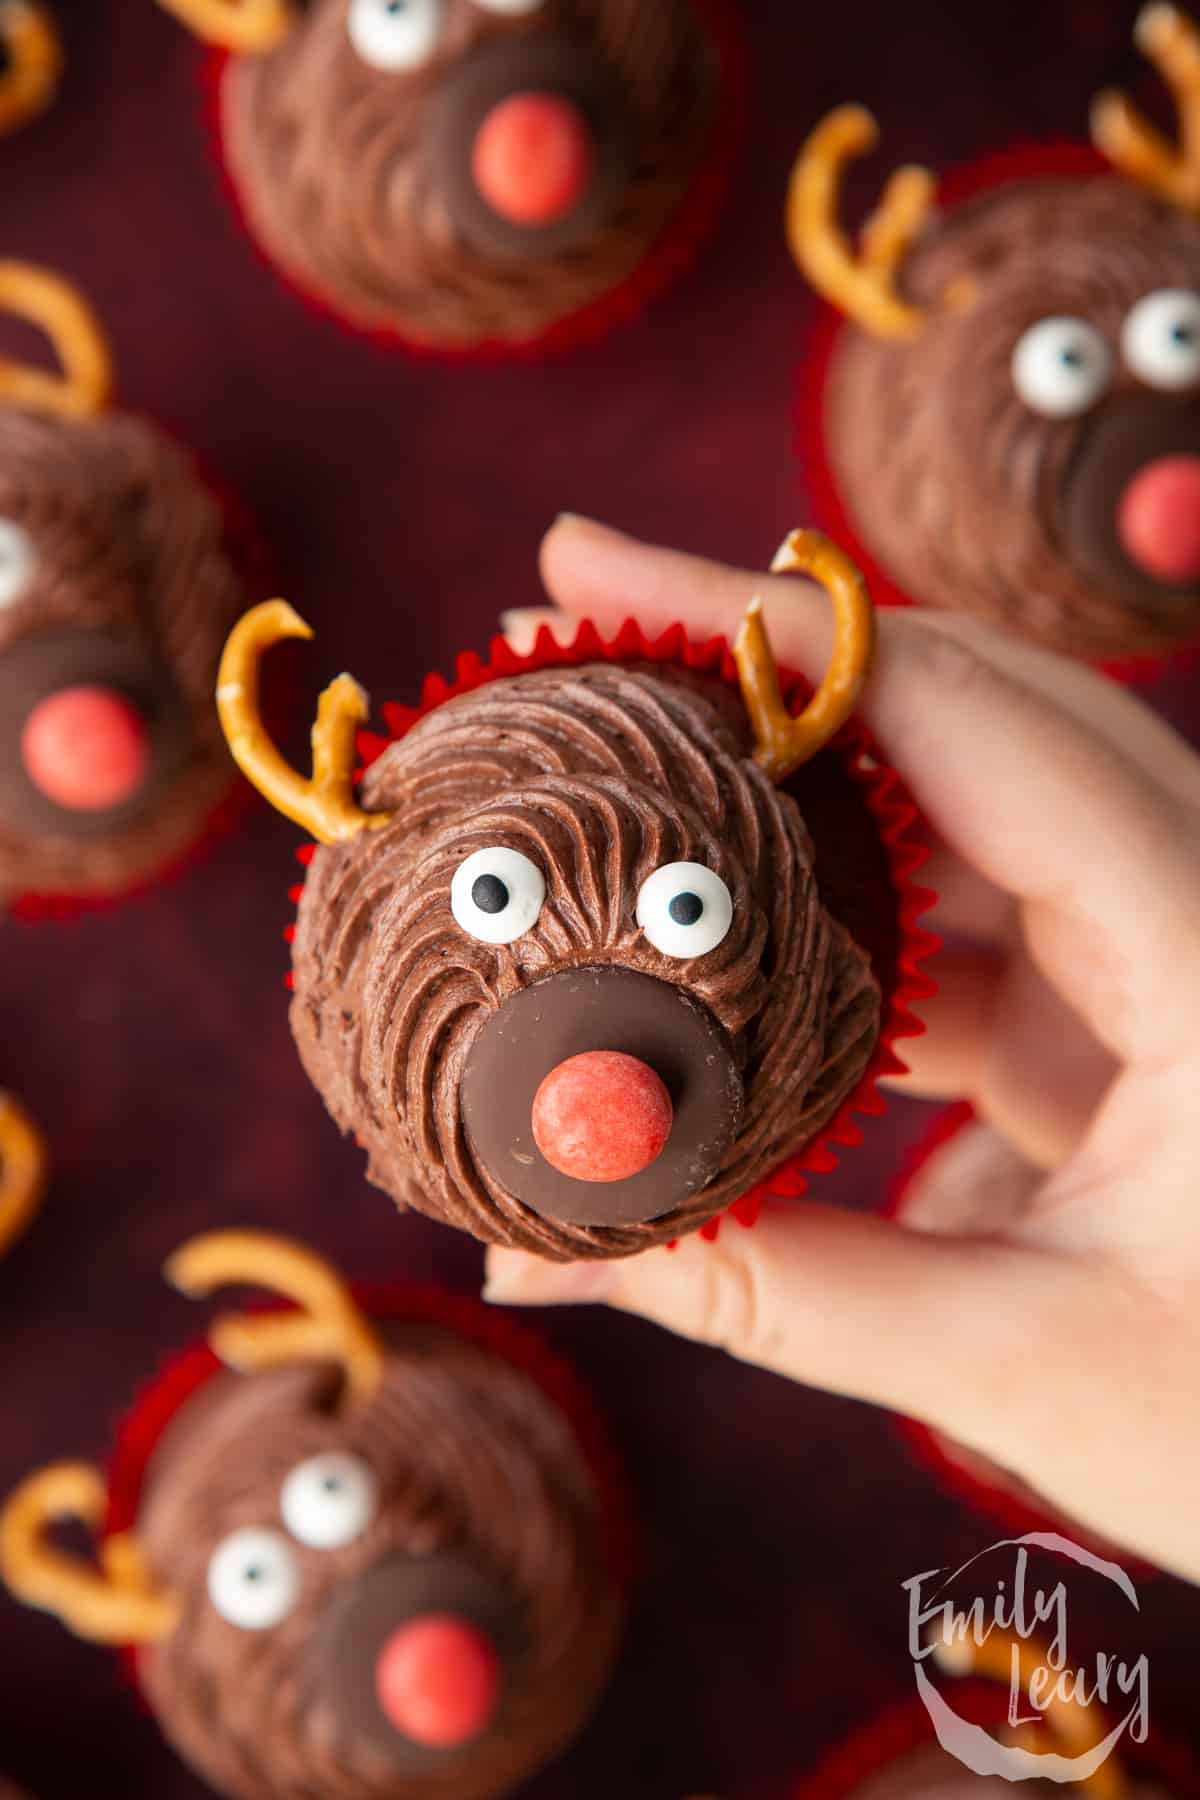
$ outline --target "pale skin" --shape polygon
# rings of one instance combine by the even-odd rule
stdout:
[[[956,940],[934,960],[940,994],[924,1008],[928,1034],[904,1044],[910,1093],[965,1098],[1037,1167],[1028,1207],[999,1230],[981,1218],[977,1235],[939,1235],[809,1201],[776,1206],[753,1231],[725,1228],[715,1246],[696,1238],[622,1262],[558,1266],[512,1251],[489,1252],[487,1298],[507,1304],[606,1303],[790,1378],[915,1416],[1015,1471],[1059,1509],[1112,1542],[1200,1583],[1200,907],[1200,758],[1140,701],[1099,676],[963,618],[893,611],[882,617],[879,652],[861,709],[925,811],[938,843],[928,877],[941,896],[933,922]],[[734,634],[750,595],[761,592],[778,660],[819,679],[831,646],[828,605],[816,590],[656,549],[586,521],[565,517],[546,535],[541,572],[556,610],[507,615],[505,629],[521,644],[543,619],[568,635],[581,617],[612,628],[632,612],[651,632],[681,619],[695,638]]]

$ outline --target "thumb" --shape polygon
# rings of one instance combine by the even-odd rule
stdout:
[[[1040,1251],[1001,1241],[932,1236],[890,1221],[810,1203],[769,1209],[749,1232],[727,1221],[716,1244],[692,1235],[673,1249],[657,1248],[629,1260],[556,1265],[514,1250],[490,1250],[485,1299],[522,1306],[602,1302],[797,1381],[910,1414],[995,1455],[1012,1427],[1016,1395],[1038,1392],[1044,1361],[1036,1322],[1069,1314],[1074,1263]]]

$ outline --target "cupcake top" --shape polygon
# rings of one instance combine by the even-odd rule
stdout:
[[[211,694],[222,640],[245,595],[227,551],[222,511],[181,451],[140,419],[103,410],[107,399],[106,349],[81,301],[53,277],[12,264],[0,266],[0,301],[55,330],[69,365],[63,381],[0,364],[0,901],[26,894],[82,896],[118,892],[150,876],[184,850],[231,781]],[[89,356],[98,374],[89,386],[79,366]]]
[[[295,791],[296,776],[249,744],[242,708],[248,656],[288,622],[252,614],[231,642],[221,680],[231,747],[252,779],[326,839],[309,866],[295,934],[293,1028],[306,1068],[339,1124],[367,1148],[371,1176],[400,1202],[494,1241],[564,1257],[624,1255],[706,1224],[821,1130],[862,1076],[878,1037],[881,994],[868,957],[824,906],[801,809],[776,783],[846,717],[869,654],[870,611],[855,573],[824,545],[816,561],[836,567],[844,638],[834,660],[855,667],[835,716],[826,711],[836,673],[801,722],[786,718],[775,679],[742,643],[744,686],[760,749],[755,755],[745,712],[727,686],[660,665],[549,668],[491,682],[435,708],[371,764],[345,828]],[[755,613],[758,651],[770,656]]]
[[[835,219],[836,190],[845,161],[874,143],[874,122],[857,108],[839,108],[814,134],[796,169],[789,217],[794,250],[811,279],[853,322],[836,343],[823,398],[826,448],[842,501],[870,551],[910,598],[937,606],[972,611],[1058,650],[1098,659],[1167,651],[1200,637],[1200,170],[1191,147],[1151,154],[1149,133],[1124,101],[1111,96],[1096,106],[1096,137],[1118,174],[1012,179],[941,215],[931,212],[934,178],[911,168],[897,174],[861,255],[850,247]],[[1172,7],[1152,5],[1143,16],[1138,37],[1188,108],[1200,60],[1200,36]]]
[[[847,1800],[1011,1800],[1014,1783],[998,1776],[979,1777],[936,1744],[931,1743],[900,1758],[872,1774],[854,1788]],[[1121,1787],[1122,1800],[1169,1800],[1165,1790],[1148,1783],[1123,1781]],[[1043,1800],[1062,1793],[1061,1785],[1048,1781],[1024,1781],[1020,1791]]]
[[[693,0],[415,0],[313,0],[278,23],[272,47],[232,59],[221,81],[221,127],[225,159],[249,226],[273,258],[303,287],[356,324],[444,347],[526,342],[624,283],[670,226],[711,147],[718,103],[718,60]],[[197,8],[218,35],[231,8]]]
[[[61,1503],[62,1467],[34,1480],[9,1504],[0,1531],[4,1574],[19,1596],[57,1611],[83,1635],[139,1641],[138,1678],[168,1739],[220,1793],[251,1800],[461,1800],[492,1800],[529,1777],[577,1733],[596,1702],[614,1654],[624,1604],[595,1475],[573,1424],[529,1370],[437,1319],[433,1307],[371,1323],[331,1270],[295,1246],[249,1233],[224,1233],[189,1244],[169,1265],[174,1280],[194,1293],[224,1281],[257,1281],[299,1296],[307,1309],[221,1321],[212,1342],[237,1371],[207,1378],[173,1414],[142,1475],[131,1529],[102,1550],[106,1578],[73,1570],[74,1583],[52,1589],[55,1553],[44,1546],[39,1519],[82,1508]]]

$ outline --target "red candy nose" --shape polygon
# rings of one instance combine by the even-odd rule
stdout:
[[[397,1629],[383,1647],[376,1665],[376,1691],[382,1711],[394,1728],[415,1743],[432,1750],[457,1748],[480,1736],[490,1723],[500,1696],[502,1671],[493,1643],[470,1622],[448,1613],[418,1617]]]
[[[558,1065],[543,1079],[532,1105],[533,1139],[546,1161],[563,1174],[581,1181],[608,1182],[623,1180],[643,1171],[661,1154],[671,1134],[674,1108],[668,1091],[656,1072],[636,1057],[619,1052],[597,1051],[578,1055]]]
[[[82,812],[103,812],[130,800],[145,779],[150,753],[149,739],[145,721],[134,707],[116,691],[104,687],[80,685],[55,692],[38,703],[27,718],[21,737],[21,755],[28,778],[50,801],[64,809]]]
[[[488,113],[478,131],[473,148],[472,173],[480,196],[498,216],[517,226],[547,226],[564,218],[582,199],[590,186],[595,156],[592,136],[584,116],[572,102],[554,94],[530,92],[510,96]]]
[[[1164,582],[1183,583],[1200,579],[1200,456],[1173,455],[1150,462],[1129,483],[1119,503],[1118,526],[1122,544],[1129,558],[1146,573]]]

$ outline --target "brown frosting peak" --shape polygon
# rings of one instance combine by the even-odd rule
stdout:
[[[796,805],[761,773],[709,695],[728,691],[609,664],[520,675],[454,699],[425,717],[366,772],[362,804],[394,815],[386,828],[316,853],[299,911],[292,1027],[306,1067],[337,1122],[367,1148],[370,1176],[400,1203],[494,1241],[558,1258],[623,1256],[701,1226],[742,1195],[825,1125],[862,1073],[877,1039],[880,996],[865,956],[821,904],[809,837]],[[613,1223],[603,1184],[566,1181],[562,1209],[546,1204],[546,1168],[538,1168],[538,1212],[522,1199],[522,1170],[474,1142],[463,1120],[462,1089],[489,1025],[517,995],[536,988],[547,997],[536,1029],[506,1052],[515,1130],[525,1125],[539,1058],[578,1028],[577,999],[551,988],[569,971],[584,972],[599,992],[599,1039],[573,1048],[638,1049],[613,1039],[626,1029],[631,999],[615,975],[639,977],[676,1007],[677,1100],[717,1056],[739,1093],[716,1165],[689,1184],[675,1164],[649,1167],[649,1198],[629,1222]],[[498,846],[525,856],[545,876],[546,898],[534,927],[506,946],[479,942],[456,921],[450,900],[454,871],[478,848]],[[656,950],[636,920],[636,896],[649,875],[671,863],[700,863],[727,886],[733,919],[723,939],[706,953],[681,960]],[[597,1210],[580,1219],[580,1187]]]
[[[505,17],[472,0],[431,0],[439,20],[432,54],[416,69],[373,68],[350,41],[347,0],[315,0],[276,50],[232,61],[222,83],[222,125],[227,161],[248,222],[285,271],[355,323],[446,346],[467,346],[485,339],[528,340],[623,283],[670,225],[709,146],[717,108],[716,58],[689,0],[545,0],[530,13]],[[470,172],[474,135],[491,105],[514,93],[534,90],[565,94],[586,116],[596,147],[591,190],[569,218],[549,227],[508,227],[481,201]]]
[[[1138,468],[1159,456],[1200,453],[1200,394],[1154,392],[1138,381],[1121,358],[1122,327],[1135,303],[1152,292],[1200,286],[1200,220],[1160,201],[1124,178],[1016,181],[986,194],[932,224],[902,267],[904,294],[928,311],[916,338],[886,340],[849,326],[839,336],[826,395],[827,446],[841,492],[863,540],[893,579],[916,601],[981,615],[1061,651],[1098,658],[1167,650],[1200,634],[1200,588],[1164,585],[1133,566],[1118,541],[1116,515],[1121,493]],[[1034,323],[1055,315],[1080,318],[1099,330],[1112,350],[1115,378],[1108,395],[1080,418],[1039,417],[1019,396],[1010,373],[1014,348]]]
[[[525,1373],[438,1328],[412,1325],[390,1329],[383,1384],[365,1404],[347,1402],[336,1369],[310,1363],[247,1376],[215,1376],[185,1407],[154,1454],[136,1528],[154,1576],[184,1601],[178,1630],[141,1653],[138,1667],[150,1701],[169,1739],[216,1789],[245,1800],[494,1800],[530,1776],[580,1730],[608,1676],[623,1607],[608,1561],[596,1492],[571,1428]],[[424,1751],[389,1728],[373,1700],[374,1639],[416,1613],[441,1607],[478,1617],[498,1645],[505,1674],[498,1710],[485,1733],[459,1750]],[[337,1549],[318,1549],[287,1539],[299,1571],[298,1599],[287,1617],[269,1629],[243,1629],[220,1616],[208,1593],[212,1553],[234,1530],[253,1528],[283,1533],[280,1491],[297,1464],[334,1451],[367,1464],[378,1486],[378,1504],[363,1532]]]
[[[112,892],[135,884],[183,852],[231,782],[231,767],[223,745],[212,697],[222,642],[246,597],[225,545],[222,512],[183,454],[148,424],[124,415],[75,421],[9,407],[0,414],[0,527],[14,527],[33,558],[28,579],[0,603],[0,900],[24,893],[84,895]],[[152,761],[145,785],[134,801],[113,814],[75,815],[60,810],[33,786],[21,761],[21,731],[34,702],[64,686],[107,682],[130,698],[148,720]]]

